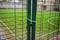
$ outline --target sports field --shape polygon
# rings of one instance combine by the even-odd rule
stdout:
[[[2,26],[5,29],[6,28],[6,30],[9,31],[7,32],[5,30],[6,34],[9,34],[10,35],[11,32],[11,35],[15,35],[16,34],[17,39],[20,38],[22,40],[22,37],[24,39],[26,38],[26,35],[27,35],[27,31],[26,31],[27,29],[26,28],[27,28],[27,10],[26,9],[23,9],[23,12],[22,9],[16,9],[15,11],[14,9],[0,9],[0,19],[2,24],[4,24]],[[56,33],[57,31],[56,30],[58,29],[59,26],[58,26],[58,22],[60,18],[59,17],[59,12],[37,11],[37,14],[36,14],[36,37],[39,37],[43,35],[45,35],[47,38],[49,33],[49,34],[49,37],[51,38],[51,37],[53,37],[53,34],[49,34],[50,33],[53,32],[55,36],[57,33]],[[55,30],[56,32],[54,33]],[[46,40],[45,38],[44,40]],[[37,38],[40,39],[40,38]],[[1,25],[1,24],[0,24]],[[46,35],[45,34],[46,34]]]

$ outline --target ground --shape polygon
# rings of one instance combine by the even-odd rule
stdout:
[[[27,24],[26,23],[27,23],[27,10],[26,9],[23,9],[23,12],[22,9],[16,9],[15,11],[14,9],[0,9],[0,19],[2,21],[0,25],[4,25],[2,26],[3,28],[7,28],[5,30],[7,30],[7,31],[5,31],[6,32],[6,34],[9,34],[9,35],[7,35],[10,40],[11,37],[14,37],[16,33],[16,36],[18,40],[21,39],[21,40],[23,39],[26,40],[27,37],[26,36],[27,36],[27,31],[26,31],[27,29],[26,29]],[[58,26],[58,20],[59,20],[59,12],[47,12],[47,11],[37,11],[37,14],[36,14],[36,40],[37,40],[37,37],[38,37],[38,39],[40,39],[40,37],[41,37],[41,39],[47,40],[49,38],[53,37],[52,37],[57,35],[57,31],[56,30],[58,30],[58,28],[59,26]],[[8,36],[10,35],[11,37]],[[56,27],[55,25],[57,25]],[[15,18],[15,17],[17,17]],[[52,18],[54,18],[52,19]],[[15,29],[17,29],[15,30]],[[15,15],[16,14],[16,15]],[[15,20],[16,19],[16,20]],[[52,24],[51,23],[52,23]],[[55,31],[56,31],[56,32]],[[42,35],[43,35],[43,36]],[[45,35],[45,36],[44,36]],[[42,37],[41,36],[42,36]]]
[[[0,29],[0,40],[7,40],[4,30],[1,28]]]
[[[57,35],[57,36],[50,39],[51,40],[60,40],[60,35]]]

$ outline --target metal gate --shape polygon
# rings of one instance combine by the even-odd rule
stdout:
[[[0,40],[60,40],[60,3],[59,5],[60,1],[58,0],[8,0],[4,1],[6,0],[1,0],[0,3]]]

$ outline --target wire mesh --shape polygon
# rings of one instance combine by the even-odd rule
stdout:
[[[27,40],[27,34],[26,25],[27,21],[26,23],[27,15],[26,16],[27,12],[26,9],[27,11],[26,7],[27,8],[26,6],[27,4],[26,0],[25,1],[23,0],[10,0],[2,1],[4,0],[1,1],[0,10],[0,17],[1,15],[0,20],[0,26],[4,31],[6,38],[6,40]],[[2,38],[2,40],[3,40],[3,39]]]
[[[38,1],[38,3],[37,3],[37,16],[36,16],[36,33],[35,34],[36,34],[36,39],[35,40],[60,40],[59,34],[60,35],[60,27],[59,26],[60,26],[60,22],[59,22],[60,20],[59,14],[60,14],[60,9],[59,9],[59,6],[60,4],[58,2],[60,2],[59,0],[42,0],[42,1]],[[59,20],[59,21],[58,20]]]
[[[0,40],[60,40],[60,3],[59,5],[60,1],[58,0],[4,0],[0,1]],[[37,10],[36,8],[37,6]]]

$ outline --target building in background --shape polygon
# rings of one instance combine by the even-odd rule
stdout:
[[[51,11],[60,10],[60,0],[38,0],[38,4],[37,2],[38,6],[37,9],[40,10],[44,10]]]
[[[47,11],[54,11],[56,8],[58,8],[59,5],[60,5],[59,3],[60,3],[60,1],[59,0],[39,0],[37,4],[38,4],[38,7],[37,7],[38,10],[47,10]],[[58,2],[59,2],[59,3]],[[58,4],[59,4],[59,5]]]
[[[55,7],[54,5],[55,9],[55,10],[60,11],[60,0],[55,0]]]
[[[2,0],[0,0],[0,6],[2,4]]]
[[[1,0],[1,2],[0,3],[2,3],[2,5],[0,6],[0,8],[15,8],[14,6],[16,6],[16,8],[26,8],[26,1],[23,1],[23,5],[22,5],[22,0]],[[14,4],[15,3],[15,4]],[[22,7],[23,6],[23,7]]]
[[[56,10],[60,4],[59,3],[60,3],[60,1],[59,0],[37,0],[37,8],[38,10],[46,10],[47,11],[53,10],[53,11]],[[26,2],[27,0],[23,0],[23,5],[22,5],[22,0],[0,0],[0,8],[14,8],[14,5],[16,5],[16,8],[22,8],[22,6],[23,6],[23,8],[26,8],[27,2]],[[14,3],[16,3],[14,4]],[[3,2],[3,3],[2,3]],[[58,5],[59,4],[59,5]]]

